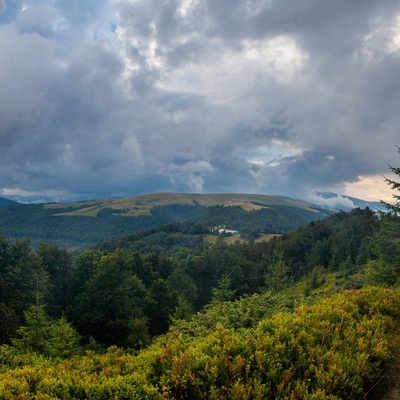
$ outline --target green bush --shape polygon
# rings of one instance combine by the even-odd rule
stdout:
[[[262,320],[254,326],[237,330],[217,323],[214,328],[192,335],[180,331],[178,327],[135,356],[113,346],[104,354],[89,352],[83,356],[76,356],[62,362],[28,355],[22,356],[7,346],[0,347],[3,363],[0,375],[0,399],[22,398],[27,399],[203,399],[305,399],[309,400],[362,399],[378,388],[396,356],[399,348],[399,335],[396,329],[400,315],[400,298],[398,290],[372,287],[357,291],[347,291],[324,299],[313,305],[303,305],[290,312],[280,312]]]

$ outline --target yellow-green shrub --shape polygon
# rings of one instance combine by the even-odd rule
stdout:
[[[298,307],[294,312],[281,312],[260,322],[257,326],[239,330],[218,325],[204,335],[195,337],[174,330],[137,355],[128,354],[120,349],[113,347],[104,354],[89,352],[83,356],[77,356],[61,362],[28,355],[22,357],[6,346],[0,352],[5,356],[0,375],[0,399],[141,399],[305,399],[309,400],[362,399],[375,387],[397,354],[399,339],[396,328],[400,314],[400,297],[398,291],[391,289],[367,288],[362,290],[345,292],[325,299],[316,304]]]

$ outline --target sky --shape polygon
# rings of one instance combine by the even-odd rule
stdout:
[[[397,167],[400,163],[396,145],[400,145],[400,2],[395,0],[69,0],[0,0],[0,196],[24,200],[68,201],[127,196],[160,191],[210,193],[255,193],[316,200],[315,191],[329,191],[373,201],[391,199],[390,189],[383,181],[382,175],[390,175],[388,164]]]

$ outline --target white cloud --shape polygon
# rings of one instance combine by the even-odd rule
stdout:
[[[355,206],[352,200],[341,195],[336,195],[338,196],[326,198],[317,194],[313,193],[308,199],[310,202],[326,207],[335,209],[340,208],[350,209],[355,208]]]
[[[166,171],[168,176],[173,184],[177,187],[184,187],[187,191],[191,192],[200,193],[205,193],[206,189],[204,186],[205,178],[215,173],[216,171],[215,167],[209,163],[205,161],[190,161],[186,163],[181,165],[173,164],[168,165]]]
[[[25,197],[38,196],[59,197],[64,197],[69,193],[62,191],[51,190],[29,191],[16,187],[12,188],[4,188],[0,189],[0,195],[5,196],[16,196]]]
[[[145,163],[143,157],[142,150],[137,138],[133,135],[128,135],[123,138],[121,145],[118,151],[115,155],[116,161],[122,164],[122,166],[128,169],[128,171],[134,170],[137,168],[143,169],[145,167]]]
[[[248,65],[252,68],[257,66],[273,77],[280,83],[289,83],[294,79],[301,79],[300,72],[307,60],[308,54],[300,48],[293,37],[284,35],[279,35],[274,38],[246,40],[244,42],[244,53],[246,58],[250,61]]]
[[[48,36],[53,34],[58,30],[63,28],[64,20],[58,13],[56,9],[50,4],[42,3],[31,5],[27,4],[23,7],[16,21],[16,27],[23,33],[36,33],[43,36]]]

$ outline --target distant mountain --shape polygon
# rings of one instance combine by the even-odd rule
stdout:
[[[0,207],[8,206],[13,205],[17,205],[18,203],[12,200],[0,197]]]
[[[274,196],[255,194],[228,194],[230,193],[214,194],[178,193],[164,192],[139,195],[125,198],[118,198],[70,203],[64,203],[48,204],[44,207],[55,210],[63,208],[68,210],[57,214],[67,216],[97,216],[107,210],[114,214],[122,214],[126,216],[132,216],[151,215],[151,210],[156,207],[173,205],[194,206],[203,206],[207,207],[220,206],[224,207],[233,206],[239,207],[246,211],[254,211],[276,206],[280,206],[293,207],[318,213],[323,212],[320,206],[306,201],[294,199],[283,196]]]
[[[367,207],[375,211],[386,211],[386,209],[379,201],[375,202],[367,201],[353,197],[334,193],[330,192],[314,192],[313,196],[311,197],[311,201],[323,207],[326,207],[332,210],[338,210],[349,211],[355,208],[359,208],[363,209]]]
[[[310,222],[330,216],[332,212],[312,203],[280,196],[241,194],[193,194],[171,193],[153,193],[125,198],[107,199],[74,203],[22,204],[0,208],[0,231],[13,238],[30,237],[34,245],[44,240],[60,246],[71,247],[85,247],[125,235],[170,224],[182,223],[184,222],[199,225],[211,231],[215,227],[237,230],[242,234],[249,234],[256,231],[260,233],[284,233],[292,231]]]

